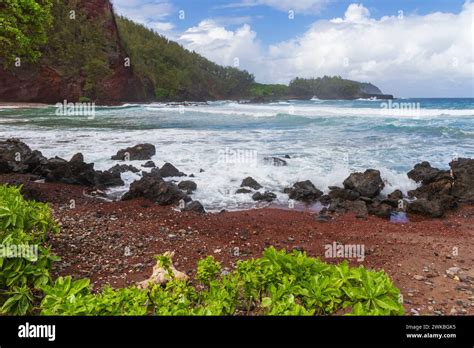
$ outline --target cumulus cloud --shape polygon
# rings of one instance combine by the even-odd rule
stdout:
[[[190,28],[181,36],[180,41],[183,45],[221,64],[231,65],[234,57],[239,57],[242,68],[251,70],[261,82],[275,82],[286,83],[296,76],[306,77],[328,75],[339,75],[346,78],[376,83],[384,92],[402,96],[453,96],[457,95],[474,96],[474,65],[473,28],[474,4],[467,1],[459,14],[437,12],[424,15],[403,15],[385,16],[379,19],[371,18],[369,10],[360,4],[350,4],[343,17],[317,21],[300,37],[263,48],[255,33],[247,23],[233,32],[212,21],[203,21],[196,27]]]
[[[216,63],[228,66],[233,66],[237,62],[240,68],[253,72],[261,66],[261,60],[264,54],[261,49],[261,44],[257,39],[255,33],[247,23],[243,25],[233,31],[225,29],[225,27],[213,20],[205,20],[200,22],[197,26],[187,29],[180,37],[178,41],[186,47],[199,53]]]

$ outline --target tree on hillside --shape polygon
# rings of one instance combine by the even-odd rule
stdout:
[[[2,0],[0,3],[0,60],[6,66],[11,65],[18,58],[35,61],[40,57],[41,53],[39,48],[47,42],[47,32],[52,23],[53,18],[51,14],[52,0]]]

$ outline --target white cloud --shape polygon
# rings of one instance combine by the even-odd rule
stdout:
[[[155,31],[162,32],[167,32],[173,29],[174,29],[175,25],[173,23],[169,22],[156,22],[152,24],[152,27],[157,30]]]
[[[238,28],[234,31],[225,29],[222,25],[212,20],[205,20],[200,22],[197,26],[187,29],[180,37],[178,41],[187,48],[195,51],[203,55],[209,59],[219,64],[233,66],[236,58],[237,58],[241,68],[253,72],[261,66],[261,58],[263,55],[260,44],[256,38],[256,33],[252,31],[249,25],[245,24]]]
[[[370,16],[370,11],[361,4],[356,4],[354,3],[349,5],[345,13],[344,17],[346,22],[363,22],[367,20]],[[344,20],[342,20],[338,21],[336,20],[333,22],[340,22]]]
[[[153,28],[153,24],[159,23],[167,17],[170,16],[173,10],[173,5],[165,1],[144,2],[143,0],[113,0],[114,9],[115,9],[117,13],[143,25]]]
[[[474,96],[474,64],[473,29],[474,3],[466,2],[459,14],[437,12],[425,15],[386,16],[379,19],[370,18],[370,12],[362,5],[350,4],[342,18],[317,21],[300,37],[264,48],[257,39],[257,35],[249,25],[244,25],[233,32],[212,21],[203,21],[196,27],[190,28],[181,36],[180,41],[185,47],[196,51],[221,64],[231,65],[233,57],[240,57],[241,67],[254,73],[258,81],[286,83],[296,76],[306,77],[328,75],[338,75],[355,80],[372,82],[380,87],[385,93],[392,93],[398,96]]]

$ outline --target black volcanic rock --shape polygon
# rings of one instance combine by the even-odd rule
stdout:
[[[135,167],[131,165],[122,164],[120,165],[118,164],[108,169],[108,173],[109,172],[114,174],[119,173],[119,174],[127,172],[138,173],[140,170]]]
[[[143,163],[142,167],[147,168],[155,168],[156,166],[154,162],[150,160],[151,161],[147,161],[144,165]]]
[[[181,211],[185,212],[189,212],[189,211],[198,213],[203,214],[206,212],[202,204],[198,201],[192,201],[187,204],[186,205]]]
[[[187,192],[187,194],[190,194],[197,189],[197,185],[194,181],[188,180],[184,180],[186,181],[181,181],[178,185],[179,188]]]
[[[451,195],[455,197],[460,201],[469,203],[474,205],[474,159],[461,158],[450,163],[450,164],[454,177],[454,181],[451,190]]]
[[[241,184],[240,187],[249,187],[254,189],[257,190],[261,189],[263,186],[259,184],[256,180],[251,177],[244,178]]]
[[[408,211],[412,213],[429,216],[429,217],[436,218],[442,217],[444,214],[443,203],[439,200],[434,200],[418,199],[408,204]]]
[[[274,193],[267,191],[263,193],[263,194],[259,192],[256,192],[252,197],[253,200],[258,201],[263,201],[270,202],[276,199],[276,195]]]
[[[310,180],[303,181],[297,182],[291,188],[287,188],[283,191],[288,194],[290,199],[307,202],[312,202],[316,200],[324,194],[320,190],[316,188]]]
[[[422,182],[423,185],[426,185],[435,180],[439,175],[444,172],[436,168],[431,167],[430,163],[426,161],[414,165],[414,169],[410,170],[407,174],[408,177],[416,182]]]
[[[33,151],[23,142],[18,139],[12,138],[5,141],[0,141],[0,173],[5,173],[18,172],[22,173],[28,171],[29,166],[24,163],[25,160],[32,157]],[[38,156],[42,153],[37,152]]]
[[[359,199],[360,195],[359,193],[353,190],[341,188],[333,186],[331,186],[328,195],[331,199],[337,199],[353,201]]]
[[[352,174],[343,182],[344,188],[358,192],[362,196],[373,198],[377,196],[384,187],[384,183],[382,179],[378,170],[371,169],[367,169],[364,173],[357,172]]]
[[[122,200],[128,200],[138,198],[144,198],[149,199],[161,205],[166,205],[177,204],[182,200],[186,202],[192,200],[184,192],[179,189],[177,185],[164,181],[161,176],[155,173],[148,174],[147,172],[140,180],[138,180],[132,183],[129,190],[122,198]]]
[[[136,160],[150,160],[152,156],[156,155],[156,150],[155,146],[151,144],[145,143],[146,144],[141,144],[131,147],[124,149],[118,151],[117,154],[111,157],[112,160],[131,160],[129,161]]]
[[[161,176],[162,177],[177,177],[186,176],[186,174],[180,171],[170,163],[166,163],[160,168],[156,168],[152,169],[152,172],[157,174]]]

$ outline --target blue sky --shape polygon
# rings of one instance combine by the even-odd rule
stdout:
[[[220,64],[237,66],[253,73],[259,81],[285,83],[295,76],[339,75],[349,78],[374,82],[385,92],[403,96],[463,96],[474,97],[474,70],[473,23],[474,3],[462,0],[403,0],[399,1],[381,0],[367,0],[361,2],[346,0],[113,0],[117,12],[145,25]]]

